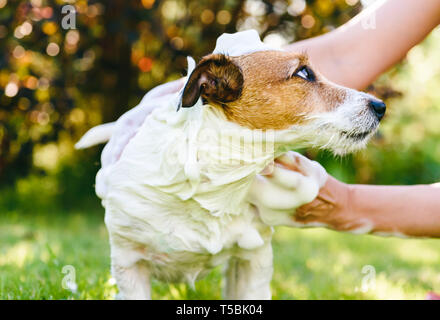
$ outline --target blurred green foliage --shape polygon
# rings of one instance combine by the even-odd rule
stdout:
[[[225,0],[150,0],[124,1],[0,0],[0,185],[15,186],[9,193],[4,192],[0,201],[9,207],[20,202],[40,203],[44,194],[59,198],[62,206],[72,206],[83,195],[92,196],[94,176],[99,166],[100,147],[78,152],[73,151],[73,144],[88,128],[101,123],[114,120],[138,103],[144,94],[155,85],[181,77],[186,67],[186,56],[190,55],[198,59],[214,49],[216,38],[222,33],[255,28],[266,42],[285,43],[307,38],[327,32],[346,22],[363,8],[357,0]],[[403,97],[389,101],[389,111],[379,134],[366,151],[340,159],[320,150],[306,150],[308,156],[319,159],[333,175],[348,182],[403,184],[432,182],[440,178],[440,146],[437,142],[440,134],[439,60],[435,57],[440,50],[440,36],[438,30],[421,45],[412,50],[406,61],[383,76],[377,83],[382,88],[392,87],[404,93]],[[76,8],[76,29],[66,30],[62,28],[62,7],[68,3]]]

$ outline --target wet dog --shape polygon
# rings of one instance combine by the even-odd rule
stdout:
[[[376,130],[385,112],[385,104],[370,95],[330,83],[312,66],[305,54],[266,49],[237,55],[215,53],[204,57],[197,65],[191,66],[183,89],[178,93],[171,93],[150,99],[149,103],[154,105],[154,110],[145,119],[134,112],[112,125],[95,129],[78,144],[83,148],[112,136],[103,154],[103,166],[97,176],[96,190],[106,210],[105,221],[110,234],[112,271],[122,295],[126,299],[151,299],[150,282],[151,277],[167,281],[187,281],[191,283],[218,265],[227,263],[225,297],[229,299],[269,299],[272,273],[272,258],[270,217],[262,217],[249,199],[250,192],[255,196],[254,178],[277,157],[294,147],[324,147],[338,154],[355,151],[363,147]],[[309,182],[301,187],[296,200],[299,205],[309,202],[317,195],[321,182],[311,178]],[[118,152],[111,153],[109,149],[124,135],[128,137]],[[124,131],[128,123],[136,123],[136,130]],[[276,194],[266,195],[278,201]]]

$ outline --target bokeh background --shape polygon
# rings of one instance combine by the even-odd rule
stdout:
[[[184,74],[188,54],[198,59],[213,50],[216,38],[222,33],[256,28],[266,43],[285,44],[331,31],[361,11],[364,6],[375,1],[341,0],[130,0],[94,1],[0,0],[0,299],[52,299],[111,298],[117,290],[109,273],[109,252],[103,220],[103,210],[94,192],[94,177],[99,167],[99,157],[102,146],[83,151],[75,151],[72,146],[86,130],[95,125],[114,120],[138,103],[148,90],[161,83],[179,78]],[[275,240],[276,269],[273,286],[275,298],[302,299],[325,298],[422,298],[428,290],[440,290],[440,244],[434,240],[408,240],[382,239],[369,236],[356,237],[323,230],[304,231],[279,228]],[[410,184],[440,182],[440,29],[436,28],[425,41],[411,50],[405,59],[366,89],[385,99],[388,105],[387,115],[379,132],[365,151],[341,158],[320,150],[302,150],[311,158],[319,160],[331,174],[346,182],[377,184]],[[216,270],[206,279],[196,285],[197,292],[184,285],[155,284],[154,298],[219,298],[220,271]],[[363,265],[373,265],[377,271],[377,288],[363,293],[361,289]],[[62,7],[68,3],[76,8],[76,29],[66,31],[61,27]],[[76,287],[66,289],[61,286],[65,264],[76,267]]]

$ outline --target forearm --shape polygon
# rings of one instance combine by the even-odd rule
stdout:
[[[349,187],[349,205],[347,209],[351,209],[351,213],[347,213],[354,219],[359,221],[365,219],[365,224],[371,226],[371,232],[381,235],[383,234],[424,237],[440,237],[440,187],[436,187],[432,185],[396,186],[383,186],[353,185]]]
[[[300,208],[295,215],[295,220],[304,223],[317,222],[322,223],[335,230],[357,233],[373,233],[379,235],[388,235],[426,237],[440,237],[440,188],[433,185],[393,186],[348,185],[340,182],[330,176],[328,181],[321,191],[317,199],[310,204]]]
[[[403,58],[412,47],[424,39],[440,22],[440,1],[434,0],[415,1],[411,0],[389,0],[379,2],[366,9],[343,26],[325,35],[292,44],[284,49],[295,51],[306,51],[312,62],[322,74],[332,81],[342,85],[358,89],[362,89],[375,80],[378,76]]]

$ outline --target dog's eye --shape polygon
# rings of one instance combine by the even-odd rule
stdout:
[[[316,79],[314,74],[312,70],[306,66],[303,66],[296,71],[294,75],[295,75],[304,79],[304,80],[311,81],[315,81]]]

